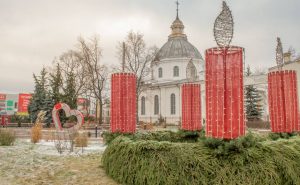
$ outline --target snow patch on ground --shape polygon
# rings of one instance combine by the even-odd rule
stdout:
[[[92,153],[103,153],[106,147],[106,145],[105,145],[99,141],[89,141],[88,146],[86,147],[80,148],[82,147],[74,147],[74,151],[73,152],[69,152],[69,150],[67,149],[61,154],[58,152],[55,146],[55,142],[53,141],[48,141],[42,140],[39,142],[35,144],[31,143],[30,139],[19,139],[21,140],[17,141],[16,146],[20,146],[21,147],[20,145],[27,146],[25,145],[30,146],[34,148],[34,152],[40,154],[44,155],[61,156],[68,156],[84,155]]]
[[[104,171],[99,168],[101,156],[106,147],[102,142],[98,140],[89,142],[87,147],[83,149],[83,154],[81,148],[75,148],[75,151],[71,153],[67,152],[59,154],[55,147],[55,143],[50,141],[42,141],[36,144],[31,143],[30,139],[17,139],[13,146],[0,146],[0,185],[21,184],[31,185],[40,184],[84,184],[90,179],[94,180],[97,179],[98,184],[108,184],[110,184],[105,182],[113,182],[106,176]],[[101,183],[101,179],[99,181],[99,174],[103,174],[101,178],[104,178],[108,181]],[[78,172],[74,172],[74,170],[78,170]],[[55,181],[59,179],[59,183]],[[82,183],[74,183],[77,181]],[[89,184],[94,184],[91,181]],[[116,183],[109,183],[114,184]]]

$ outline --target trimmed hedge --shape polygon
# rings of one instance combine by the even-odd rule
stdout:
[[[277,185],[286,184],[300,184],[300,137],[295,137],[288,140],[282,139],[275,141],[258,139],[252,135],[242,138],[230,141],[202,139],[195,143],[161,141],[137,139],[133,139],[125,136],[119,136],[110,143],[104,153],[102,158],[102,162],[107,174],[120,183],[131,185],[146,185],[159,184],[166,185],[205,184],[209,185],[222,184],[268,185],[271,184]]]
[[[104,137],[104,142],[108,145],[116,138],[119,136],[124,136],[129,138],[133,140],[151,140],[160,141],[181,142],[197,142],[199,138],[200,139],[205,137],[205,134],[203,130],[201,131],[190,131],[180,130],[178,131],[165,131],[145,132],[138,132],[133,134],[125,133],[118,133],[104,132],[102,135],[103,139]]]

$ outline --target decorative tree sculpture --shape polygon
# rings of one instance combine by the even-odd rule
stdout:
[[[210,137],[228,139],[236,138],[245,134],[244,111],[243,79],[243,48],[235,46],[230,46],[233,35],[233,20],[231,12],[225,2],[223,2],[223,9],[215,21],[214,28],[214,34],[218,47],[212,48],[206,50],[206,126],[206,135]]]

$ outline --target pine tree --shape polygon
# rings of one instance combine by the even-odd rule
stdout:
[[[61,92],[63,85],[61,70],[59,63],[58,62],[54,73],[52,74],[50,74],[50,83],[51,93],[51,97],[55,104],[61,102],[63,97],[61,96],[63,96]]]
[[[57,63],[57,65],[53,74],[50,74],[50,82],[51,94],[51,98],[54,104],[54,105],[60,102],[64,102],[64,96],[62,92],[63,88],[63,81],[61,68],[59,63]],[[62,126],[63,126],[67,119],[63,110],[60,110],[59,112],[59,116]],[[49,104],[50,105],[51,105],[50,101]]]
[[[263,110],[261,105],[260,104],[261,100],[262,102],[262,98],[257,89],[257,88],[254,87],[254,85],[247,85],[245,89],[245,94],[246,116],[248,121],[259,120],[261,119],[262,114]],[[250,76],[251,74],[250,68],[249,66],[247,67],[246,76]]]
[[[76,87],[75,76],[73,72],[70,72],[67,74],[65,87],[63,89],[64,93],[63,102],[69,105],[71,109],[76,109],[77,107],[77,102]]]
[[[52,110],[54,103],[52,99],[48,90],[47,73],[45,68],[44,67],[40,73],[40,76],[33,75],[34,80],[35,84],[35,88],[34,93],[30,102],[28,109],[31,121],[35,122],[36,119],[38,114],[41,110],[46,111],[45,120],[48,126],[49,126],[52,121]]]

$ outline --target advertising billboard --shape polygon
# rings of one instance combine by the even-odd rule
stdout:
[[[0,115],[2,115],[6,113],[6,109],[5,111],[6,107],[6,94],[0,94]]]
[[[6,100],[6,94],[0,94],[0,99],[1,101]]]
[[[19,94],[18,103],[18,114],[27,114],[28,112],[28,106],[30,102],[30,100],[32,96],[31,94]]]

